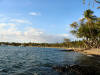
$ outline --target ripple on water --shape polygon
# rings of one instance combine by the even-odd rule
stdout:
[[[72,52],[58,51],[61,49],[51,48],[43,48],[27,47],[20,47],[8,46],[2,47],[4,46],[0,46],[0,75],[60,75],[60,74],[52,69],[52,66],[57,65],[74,64],[86,64],[91,65],[96,63],[99,67],[100,63],[98,65],[98,63],[93,60],[95,59],[90,59],[90,57],[80,54],[81,53]],[[87,63],[90,62],[89,64]]]

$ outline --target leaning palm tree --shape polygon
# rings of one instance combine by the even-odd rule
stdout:
[[[70,32],[74,34],[79,38],[82,38],[87,46],[88,47],[93,48],[91,47],[96,47],[100,32],[100,25],[99,27],[100,23],[100,19],[99,21],[98,19],[94,14],[93,16],[93,11],[92,11],[89,9],[84,12],[84,16],[79,22],[75,22],[69,25],[74,29]],[[99,23],[97,26],[97,21]]]

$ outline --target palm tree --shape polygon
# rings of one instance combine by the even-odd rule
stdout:
[[[100,1],[98,0],[93,0],[93,5],[94,7],[94,2],[100,4]],[[85,4],[86,0],[83,0],[83,4]],[[97,9],[100,9],[100,6],[98,6]],[[90,1],[89,4],[90,6]]]
[[[70,32],[76,35],[77,37],[82,38],[84,39],[82,40],[86,40],[84,41],[85,43],[86,44],[89,46],[87,47],[92,47],[90,48],[95,47],[97,46],[95,45],[99,42],[97,42],[99,37],[100,37],[99,33],[100,35],[100,25],[99,27],[100,23],[100,19],[99,21],[98,18],[94,15],[93,14],[94,12],[89,9],[85,11],[84,14],[84,18],[82,18],[79,22],[75,22],[70,25],[70,26],[74,29]],[[97,26],[97,21],[99,23]]]

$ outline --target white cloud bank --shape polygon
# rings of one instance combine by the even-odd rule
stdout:
[[[19,26],[23,24],[21,23],[25,23],[25,24],[29,23],[29,24],[31,23],[27,20],[15,19],[10,18],[9,21],[7,18],[6,22],[7,20],[7,23],[3,21],[4,22],[0,23],[0,41],[3,42],[29,42],[44,43],[53,43],[62,42],[64,38],[68,37],[68,35],[64,34],[55,35],[44,33],[46,32],[39,30],[41,29],[38,29],[31,27],[28,26],[22,29],[24,30],[21,30]],[[18,22],[18,26],[17,24]]]
[[[64,35],[51,35],[44,33],[44,32],[34,28],[29,27],[24,30],[26,31],[22,31],[15,29],[17,28],[10,27],[12,28],[6,29],[8,30],[3,29],[0,33],[0,37],[1,35],[0,40],[0,41],[4,41],[15,42],[31,42],[42,43],[46,42],[44,43],[51,43],[62,42],[63,40],[66,36]]]

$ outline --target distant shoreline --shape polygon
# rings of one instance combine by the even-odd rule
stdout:
[[[44,46],[46,47],[38,46],[26,46],[29,47],[33,47],[46,48],[55,48],[62,49],[62,51],[73,51],[81,53],[87,55],[93,55],[100,56],[100,49],[97,48],[89,49],[86,50],[82,48],[73,48],[61,47],[48,47]],[[7,46],[11,46],[13,45],[9,45]],[[20,45],[20,47],[21,47],[21,46]],[[22,47],[23,47],[23,46],[22,45]]]

